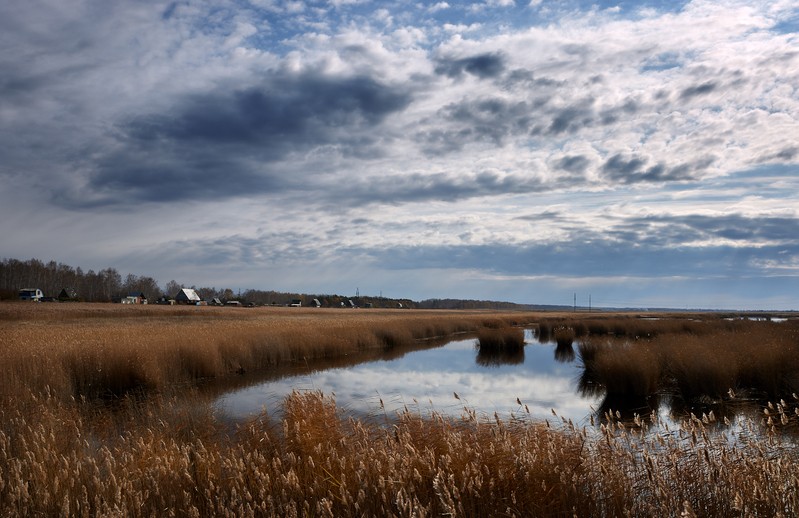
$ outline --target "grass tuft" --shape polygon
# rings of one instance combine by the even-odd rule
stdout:
[[[507,327],[501,328],[488,328],[478,331],[478,342],[477,346],[482,354],[500,353],[517,353],[523,350],[525,344],[524,337],[524,330],[520,328]]]

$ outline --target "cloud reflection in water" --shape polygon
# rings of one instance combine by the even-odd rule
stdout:
[[[453,341],[443,347],[408,353],[395,360],[369,362],[350,367],[333,369],[271,381],[228,394],[219,400],[219,404],[232,418],[242,418],[265,409],[270,413],[278,411],[283,398],[294,390],[319,390],[326,394],[335,394],[338,406],[356,415],[378,415],[383,413],[380,404],[381,399],[389,415],[406,408],[426,414],[433,410],[444,414],[461,415],[464,406],[477,411],[478,415],[492,416],[495,411],[502,417],[527,414],[525,408],[517,403],[517,398],[529,409],[531,418],[548,418],[554,408],[559,415],[577,422],[586,422],[599,398],[580,396],[575,388],[580,369],[577,362],[556,361],[554,346],[528,343],[521,358],[489,360],[478,355],[474,340]]]

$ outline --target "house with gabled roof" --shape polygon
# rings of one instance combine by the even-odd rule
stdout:
[[[59,301],[73,301],[78,300],[78,296],[77,292],[74,288],[66,287],[61,290],[61,291],[57,297]]]
[[[188,288],[183,288],[175,295],[174,299],[177,303],[182,304],[196,304],[202,300],[199,296],[194,289]]]

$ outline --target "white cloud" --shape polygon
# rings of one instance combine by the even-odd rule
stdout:
[[[460,24],[453,24],[445,23],[442,27],[445,32],[452,33],[459,33],[474,32],[479,30],[482,28],[482,24],[478,23],[468,24],[470,25]]]

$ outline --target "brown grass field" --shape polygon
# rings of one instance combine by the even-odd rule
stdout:
[[[0,303],[0,514],[4,516],[782,516],[795,516],[799,508],[799,458],[796,396],[784,393],[796,383],[797,324],[725,320],[716,315],[664,315],[662,320],[646,320],[630,315],[539,314],[506,312],[177,307]],[[380,421],[356,420],[338,408],[330,394],[296,393],[285,400],[280,420],[265,414],[232,426],[196,388],[199,380],[228,379],[309,359],[357,354],[361,351],[410,347],[419,339],[534,324],[550,336],[574,337],[592,383],[609,392],[673,391],[683,397],[730,398],[729,390],[774,397],[761,416],[728,428],[713,415],[687,416],[679,430],[671,430],[652,414],[621,421],[609,414],[603,423],[584,430],[555,417],[551,423],[524,416],[514,421],[481,422],[467,407],[460,419],[407,413]]]

